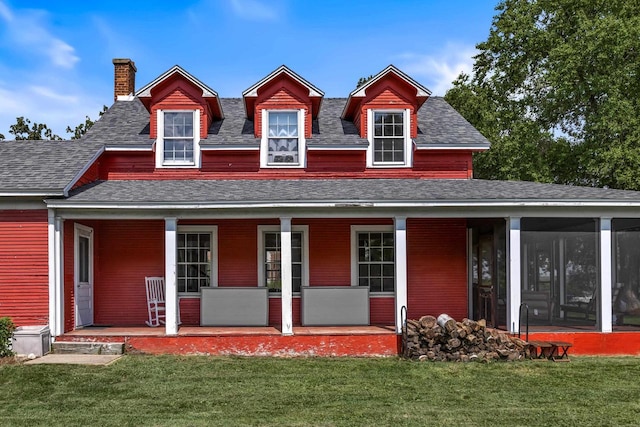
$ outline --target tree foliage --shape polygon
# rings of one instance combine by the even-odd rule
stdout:
[[[93,126],[95,122],[88,116],[85,117],[85,122],[78,125],[73,129],[68,125],[65,131],[72,134],[71,138],[72,140],[79,139],[86,134],[87,131]],[[103,109],[98,113],[100,118],[108,109],[107,105],[103,105]]]
[[[356,87],[356,88],[360,87],[366,83],[374,77],[373,75],[369,75],[368,77],[360,77],[357,82]]]
[[[20,117],[16,117],[16,123],[10,126],[9,133],[14,135],[15,140],[62,140],[61,137],[53,133],[51,129],[46,124],[32,123],[28,118]],[[71,126],[67,126],[66,133],[72,133],[70,140],[79,139],[96,123],[87,115],[84,122],[72,129]],[[99,114],[100,118],[109,109],[105,104]],[[0,133],[0,141],[5,140],[5,136]]]
[[[61,140],[62,138],[52,132],[46,124],[32,123],[28,118],[20,117],[16,117],[16,123],[10,126],[9,133],[13,134],[16,140]]]
[[[479,53],[475,58],[473,77],[461,74],[445,98],[492,142],[492,149],[477,156],[474,165],[478,177],[492,179],[515,179],[635,189],[640,189],[640,52],[640,2],[621,0],[503,0],[498,6],[487,40],[477,45]]]

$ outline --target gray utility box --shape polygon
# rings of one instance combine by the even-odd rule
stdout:
[[[51,340],[50,335],[50,328],[46,325],[42,325],[38,326],[22,326],[15,329],[13,336],[12,349],[14,353],[21,355],[25,355],[34,354],[37,358],[49,353]]]
[[[303,326],[355,326],[369,325],[369,286],[312,286],[301,288],[301,322]]]
[[[264,287],[202,287],[201,292],[201,326],[268,326],[268,288]]]

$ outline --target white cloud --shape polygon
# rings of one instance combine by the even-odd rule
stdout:
[[[7,6],[1,1],[0,2],[0,17],[4,19],[5,21],[9,22],[13,20],[13,15]]]
[[[53,66],[70,69],[81,59],[75,54],[75,49],[64,41],[54,36],[47,27],[46,19],[48,15],[45,11],[40,10],[22,9],[14,13],[7,5],[0,1],[0,18],[6,23],[5,28],[6,45],[11,47],[17,51],[26,51],[32,53],[38,53],[48,58]]]
[[[68,137],[65,131],[67,126],[74,127],[83,121],[88,114],[93,120],[97,119],[103,103],[91,96],[79,93],[77,88],[70,87],[65,89],[74,92],[64,93],[65,87],[57,90],[51,88],[59,85],[52,84],[47,86],[35,84],[26,84],[22,86],[12,85],[8,87],[5,83],[0,82],[0,129],[0,133],[4,135],[6,139],[13,139],[13,135],[8,133],[9,127],[16,122],[16,118],[21,116],[30,119],[32,123],[44,123],[56,134],[64,138]]]
[[[277,19],[278,15],[275,9],[272,8],[257,0],[231,0],[232,9],[236,15],[243,19],[258,21],[269,21]]]
[[[7,3],[0,0],[0,108],[0,132],[8,139],[13,137],[8,131],[10,126],[16,123],[16,118],[21,116],[29,119],[33,123],[44,123],[56,134],[63,138],[67,136],[65,130],[68,125],[73,127],[84,121],[85,115],[97,116],[102,104],[84,90],[78,78],[75,66],[79,59],[74,48],[68,43],[56,36],[56,32],[49,22],[49,12],[41,10],[11,8]]]
[[[424,54],[410,53],[404,54],[399,57],[400,61],[398,65],[400,69],[418,80],[425,79],[425,85],[431,90],[434,95],[442,96],[452,87],[452,83],[462,71],[467,74],[472,74],[473,66],[473,57],[478,53],[476,49],[472,47],[452,44],[447,44],[443,50],[434,54]]]

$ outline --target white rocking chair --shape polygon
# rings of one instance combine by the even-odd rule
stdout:
[[[164,277],[145,277],[146,292],[149,321],[144,322],[151,327],[156,327],[165,324],[166,317],[165,288]],[[177,310],[177,316],[178,324],[180,324],[180,314],[179,301],[178,299]]]

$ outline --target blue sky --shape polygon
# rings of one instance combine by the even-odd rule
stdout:
[[[137,65],[136,88],[140,88],[177,63],[224,97],[241,97],[241,92],[281,65],[286,65],[325,92],[325,97],[344,97],[353,90],[359,77],[377,73],[389,64],[394,64],[438,95],[443,95],[460,71],[470,72],[476,43],[486,40],[498,0],[408,0],[404,1],[294,0],[102,1],[0,0],[0,133],[10,140],[9,127],[18,116],[28,117],[32,122],[45,123],[58,135],[68,137],[64,128],[82,123],[86,114],[95,119],[103,105],[111,106],[113,98],[113,58],[132,58]]]

